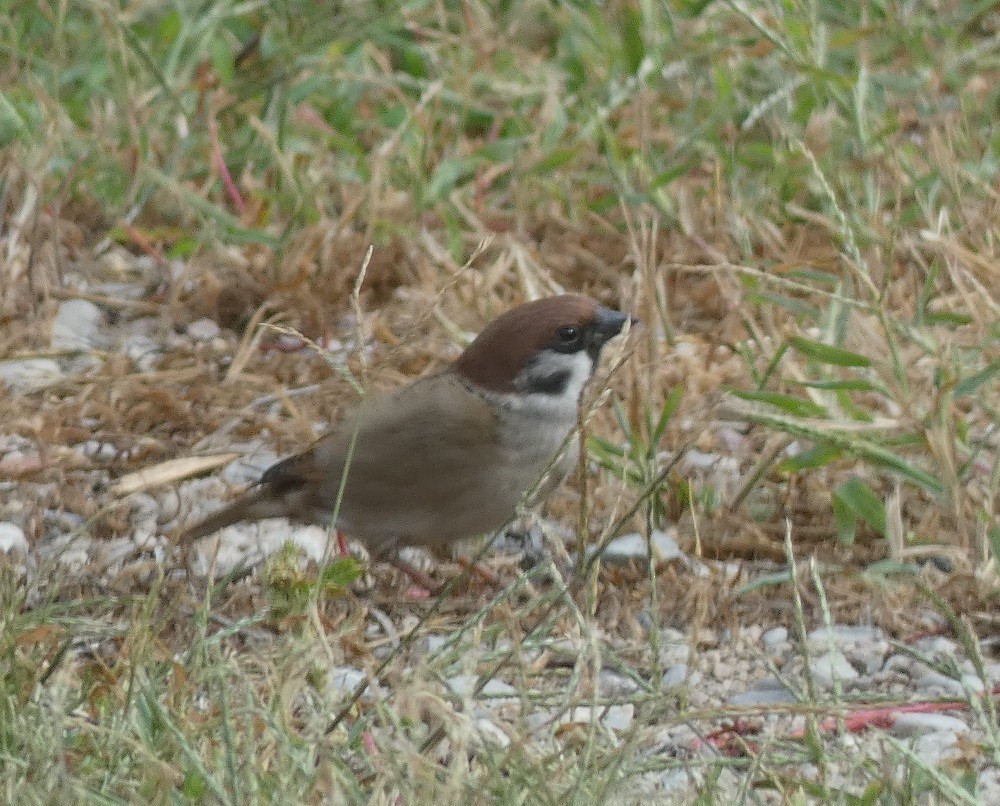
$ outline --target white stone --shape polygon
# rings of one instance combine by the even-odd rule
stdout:
[[[258,443],[254,443],[244,446],[234,446],[232,450],[241,452],[241,457],[223,467],[218,476],[229,485],[242,486],[258,482],[265,471],[279,460],[278,454]]]
[[[679,793],[688,787],[691,781],[691,775],[686,769],[673,769],[664,771],[657,773],[647,773],[646,776],[652,776],[655,780],[654,786],[657,793],[662,794]]]
[[[823,649],[828,647],[832,641],[833,645],[843,648],[860,644],[868,644],[885,641],[885,635],[882,630],[876,627],[844,625],[832,625],[829,629],[822,627],[811,631],[807,637],[811,648]]]
[[[912,649],[917,652],[932,657],[936,655],[941,655],[947,657],[954,657],[961,654],[958,645],[950,639],[944,636],[930,636],[932,637],[922,638],[916,641],[912,645]]]
[[[662,629],[659,636],[659,657],[661,668],[667,668],[689,661],[691,652],[688,636],[675,630]]]
[[[1000,803],[1000,770],[997,766],[991,765],[980,771],[977,781],[977,792],[981,803]]]
[[[764,633],[761,639],[763,644],[768,650],[773,651],[782,647],[788,640],[788,629],[782,626],[778,626],[771,629]]]
[[[337,666],[329,669],[327,675],[327,684],[326,688],[329,695],[339,698],[345,696],[353,696],[368,676],[366,672],[349,666]],[[383,698],[386,693],[378,683],[369,683],[361,697],[365,702]]]
[[[511,741],[505,732],[495,723],[490,718],[483,716],[476,718],[474,723],[478,737],[485,744],[492,744],[504,748],[508,747]]]
[[[14,523],[6,522],[0,522],[0,551],[7,553],[16,552],[27,552],[29,547],[25,534],[22,528]]]
[[[835,680],[845,683],[855,681],[860,675],[843,654],[838,651],[832,651],[810,659],[810,671],[816,682],[825,687],[832,687]]]
[[[58,381],[63,377],[63,373],[58,363],[52,359],[34,358],[32,359],[16,359],[4,361],[0,361],[0,384],[8,386],[13,393],[29,393],[46,387]]]
[[[628,730],[634,718],[634,706],[630,703],[620,705],[602,706],[578,706],[572,709],[559,720],[557,724],[561,725],[571,723],[590,723],[596,719],[600,720],[602,725],[610,730],[621,731]]]
[[[544,708],[539,710],[528,713],[524,719],[527,726],[530,731],[536,734],[548,729],[552,725],[554,718],[553,714]]]
[[[949,731],[931,733],[919,736],[913,740],[912,748],[914,753],[921,759],[922,763],[928,766],[939,766],[956,760],[961,756],[961,751],[958,745],[958,734]]]
[[[162,352],[160,344],[148,335],[136,334],[127,337],[120,342],[119,350],[130,359],[138,370],[142,372],[149,372],[154,370],[162,357]]]
[[[619,537],[611,541],[601,554],[603,561],[625,563],[635,561],[645,561],[648,556],[647,551],[648,547],[646,539],[638,533],[631,533]],[[660,530],[654,530],[651,537],[652,550],[657,561],[661,562],[674,559],[682,559],[685,555],[681,551],[673,535]],[[593,554],[595,547],[589,547],[589,554]]]
[[[206,318],[201,318],[188,325],[186,331],[189,337],[196,341],[210,341],[220,334],[220,327],[214,320]]]
[[[95,440],[88,440],[76,447],[84,457],[91,460],[101,462],[105,462],[113,460],[119,455],[118,449],[112,444]]]
[[[602,724],[607,728],[616,731],[625,731],[630,728],[634,717],[634,706],[630,703],[608,706],[602,718]]]
[[[429,654],[434,654],[441,650],[449,642],[449,636],[443,635],[433,634],[426,637],[426,649]]]
[[[497,701],[514,699],[518,694],[518,690],[501,680],[493,678],[487,681],[475,696],[479,699]],[[479,676],[472,674],[458,675],[448,679],[447,686],[456,694],[463,697],[472,697],[479,682]]]
[[[87,350],[95,348],[101,343],[100,328],[104,320],[104,314],[98,306],[86,300],[80,299],[69,299],[60,303],[52,325],[51,346],[53,350]]]

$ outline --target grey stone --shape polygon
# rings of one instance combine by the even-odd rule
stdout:
[[[962,682],[933,670],[929,670],[917,679],[915,683],[916,688],[925,693],[934,696],[962,697],[965,693]]]
[[[674,688],[683,684],[687,678],[688,674],[688,663],[679,663],[672,666],[664,672],[661,681],[661,685],[666,689]]]
[[[890,731],[894,735],[900,737],[909,737],[948,732],[955,734],[963,734],[970,731],[970,727],[962,720],[956,717],[945,714],[935,713],[900,713],[896,718]]]
[[[633,679],[614,671],[606,669],[602,669],[599,678],[599,689],[603,697],[617,697],[631,694],[638,690],[639,686]]]
[[[766,678],[759,681],[752,687],[743,692],[730,696],[727,701],[732,705],[743,706],[752,706],[795,703],[797,699],[777,678]]]

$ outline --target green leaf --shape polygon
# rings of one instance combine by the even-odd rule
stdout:
[[[211,61],[215,72],[222,84],[227,86],[231,84],[233,80],[235,56],[226,36],[219,34],[212,39],[210,49]]]
[[[848,367],[869,367],[872,361],[864,356],[835,346],[793,335],[788,341],[791,347],[806,356],[826,364]]]
[[[791,578],[791,572],[786,570],[763,576],[738,588],[735,592],[735,596],[741,596],[761,588],[778,586],[790,582]]]
[[[525,145],[523,138],[517,137],[508,137],[498,139],[492,142],[488,142],[475,151],[475,157],[493,163],[505,163],[510,162],[518,156],[519,152],[523,152]]]
[[[650,190],[655,190],[663,187],[678,178],[684,175],[697,166],[697,163],[693,161],[688,161],[677,165],[657,175],[650,183]]]
[[[964,378],[955,385],[953,393],[957,396],[965,396],[974,394],[983,384],[1000,374],[1000,359],[991,363],[985,368],[979,372],[971,376]]]
[[[945,311],[940,312],[928,312],[924,318],[924,323],[927,325],[961,326],[970,324],[974,321],[972,316]]]
[[[568,124],[568,119],[564,107],[560,105],[555,108],[552,121],[543,131],[540,140],[540,145],[543,150],[550,150],[562,139]],[[571,152],[576,153],[574,148]]]
[[[884,506],[881,500],[867,484],[855,477],[848,480],[835,491],[833,496],[834,508],[834,513],[837,518],[839,529],[845,520],[849,517],[853,520],[860,519],[869,524],[880,536],[885,537],[886,531],[886,518]],[[853,541],[853,530],[850,537]]]
[[[662,438],[670,419],[676,411],[683,395],[683,386],[677,385],[672,391],[665,402],[658,421],[652,432],[652,437],[651,442],[653,446],[657,445]]]
[[[192,800],[199,800],[204,796],[207,791],[207,783],[203,777],[193,770],[188,770],[185,775],[181,786],[181,790],[185,797]]]
[[[750,401],[767,403],[789,414],[799,417],[807,418],[828,416],[825,408],[813,402],[778,393],[765,390],[755,391],[748,391],[729,388],[726,390],[738,398]]]
[[[577,147],[568,147],[553,150],[543,157],[530,167],[529,172],[533,174],[545,174],[553,171],[567,164],[575,158],[580,149]]]
[[[612,408],[616,418],[618,425],[626,439],[630,443],[634,441],[633,430],[626,414],[621,404],[621,401],[615,398],[612,404]]]
[[[855,540],[857,524],[857,518],[853,512],[835,495],[832,501],[832,507],[837,529],[839,542],[843,545],[852,545]]]
[[[898,575],[915,576],[920,573],[921,569],[919,565],[915,563],[902,562],[890,559],[886,559],[873,563],[865,568],[863,574],[881,576]]]
[[[22,135],[28,132],[27,123],[14,105],[4,93],[0,91],[0,147],[6,146]]]
[[[628,70],[632,73],[637,73],[645,54],[645,44],[642,36],[644,27],[641,15],[638,9],[626,4],[621,7],[620,18],[620,25],[624,54]]]
[[[882,445],[877,444],[856,434],[832,429],[825,423],[820,426],[783,415],[761,410],[748,410],[741,414],[750,421],[778,431],[817,442],[826,441],[845,452],[894,471],[911,481],[934,493],[940,493],[944,490],[941,481],[935,475],[912,464]]]
[[[440,162],[426,190],[426,200],[431,201],[440,201],[450,192],[461,179],[472,170],[468,160],[464,158],[448,158]]]
[[[179,239],[174,242],[167,251],[167,256],[172,259],[189,257],[195,253],[200,243],[198,239],[190,236],[186,236]]]
[[[320,581],[325,586],[335,586],[339,588],[345,588],[362,576],[362,568],[354,557],[341,557],[332,561],[322,570]]]
[[[607,440],[596,436],[588,436],[587,441],[588,451],[592,454],[599,458],[614,457],[620,459],[626,456],[626,449]]]
[[[767,303],[775,304],[788,310],[795,315],[812,320],[818,319],[821,313],[819,308],[801,300],[784,295],[769,292],[748,293],[747,300],[756,305]]]
[[[790,473],[800,472],[804,470],[813,469],[825,466],[836,460],[842,456],[842,451],[830,443],[822,442],[807,450],[785,459],[778,466],[779,472]]]
[[[873,381],[862,379],[849,379],[845,380],[805,381],[795,383],[802,387],[833,391],[858,391],[875,392],[888,396],[888,390],[880,384]]]

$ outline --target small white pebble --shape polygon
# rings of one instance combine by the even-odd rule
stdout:
[[[186,331],[188,336],[196,341],[210,341],[220,334],[220,326],[213,320],[206,318],[201,318],[188,325]]]
[[[786,627],[779,626],[768,630],[763,635],[761,639],[765,647],[772,651],[784,645],[788,638],[788,631]]]
[[[6,522],[0,522],[0,551],[8,553],[16,551],[21,552],[27,552],[28,548],[28,543],[24,532],[22,528],[14,523]]]

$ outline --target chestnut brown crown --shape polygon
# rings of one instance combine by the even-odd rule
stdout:
[[[550,391],[546,389],[529,390],[521,389],[518,381],[539,357],[546,354],[556,357],[584,354],[590,358],[592,369],[607,341],[619,334],[630,317],[601,305],[589,297],[578,294],[567,294],[542,299],[515,307],[492,321],[465,350],[453,365],[453,370],[482,388],[495,393],[509,393],[517,391]]]

